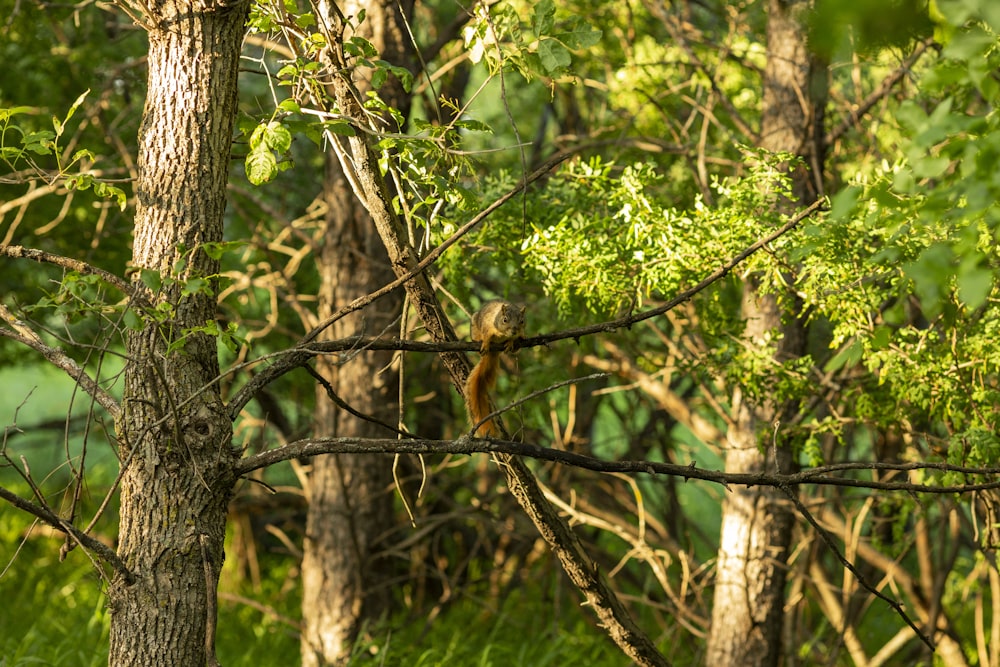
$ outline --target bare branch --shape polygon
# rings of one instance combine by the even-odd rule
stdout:
[[[894,610],[932,652],[936,649],[932,639],[923,632],[904,610],[901,603],[883,593],[873,586],[855,565],[847,559],[837,546],[833,536],[823,528],[794,492],[788,486],[780,484],[776,485],[791,501],[799,512],[814,529],[826,545],[834,554],[843,566],[851,572],[861,586],[875,596],[884,601]]]
[[[686,465],[640,460],[608,461],[568,451],[552,449],[537,445],[500,440],[463,437],[454,440],[414,439],[310,438],[293,442],[284,447],[269,450],[243,459],[236,464],[235,471],[239,476],[289,459],[326,454],[458,454],[497,453],[544,460],[599,472],[612,473],[663,475],[707,481],[725,486],[753,486],[790,487],[808,484],[933,494],[952,494],[1000,488],[1000,467],[974,468],[941,463],[849,462],[824,466],[789,474],[733,473],[697,467],[696,461]],[[992,481],[955,485],[935,485],[906,482],[873,481],[849,477],[839,477],[834,474],[858,470],[902,471],[932,470],[990,477]]]
[[[34,249],[16,245],[0,245],[0,255],[16,258],[27,259],[41,263],[50,264],[81,273],[85,275],[94,275],[100,277],[103,281],[144,305],[148,305],[140,293],[129,283],[117,275],[100,268],[79,260]]]
[[[102,388],[78,363],[59,348],[47,345],[28,325],[14,316],[5,305],[0,304],[0,318],[9,325],[12,329],[0,328],[0,335],[20,343],[38,352],[48,361],[65,372],[88,394],[116,420],[121,410],[115,398]],[[1,251],[5,246],[0,246]]]
[[[82,546],[97,555],[100,559],[109,564],[121,575],[128,584],[134,583],[135,576],[118,556],[113,549],[67,522],[48,509],[23,498],[5,488],[0,485],[0,497],[7,501],[13,506],[34,516],[56,529],[70,536]]]

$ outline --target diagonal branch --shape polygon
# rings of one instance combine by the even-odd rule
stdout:
[[[633,620],[618,597],[585,552],[579,539],[547,499],[524,461],[514,456],[499,453],[494,458],[505,476],[511,493],[534,524],[560,562],[564,570],[592,607],[609,636],[625,654],[638,664],[652,666],[669,665],[668,661]],[[376,153],[363,132],[357,132],[351,137],[333,137],[333,147],[358,198],[368,210],[387,251],[393,271],[402,282],[409,299],[433,339],[437,341],[448,341],[456,338],[453,327],[444,312],[412,246],[408,241],[402,224],[392,206]],[[357,119],[366,118],[352,83],[340,41],[334,40],[324,55],[333,77],[331,87],[335,103],[340,112]],[[461,394],[470,369],[466,354],[448,351],[439,355],[457,390]],[[318,17],[322,28],[327,34],[339,36],[344,28],[341,19],[331,13]]]
[[[22,344],[38,352],[48,361],[68,374],[88,394],[116,420],[121,409],[114,397],[100,386],[78,363],[59,348],[48,345],[25,323],[14,316],[5,305],[0,304],[0,319],[6,322],[11,328],[0,328],[0,335]]]
[[[390,339],[379,337],[355,336],[333,341],[316,342],[312,339],[324,328],[347,313],[361,308],[394,289],[424,270],[441,255],[442,244],[398,279],[346,306],[315,328],[294,347],[266,358],[277,360],[255,376],[235,394],[229,403],[230,416],[234,419],[261,389],[285,374],[306,364],[315,356],[360,348],[379,350],[386,349],[435,353],[446,352],[478,351],[479,347],[476,343],[443,338],[430,342]],[[759,250],[796,227],[805,219],[825,207],[821,199],[795,216],[784,225],[739,253],[694,286],[682,292],[664,305],[610,321],[523,339],[513,342],[514,349],[548,344],[557,340],[575,339],[601,332],[612,332],[661,315],[686,302],[711,285],[727,276],[737,266]],[[450,244],[499,206],[496,202],[463,227],[446,243]],[[529,176],[527,183],[555,165],[551,161]],[[506,201],[517,193],[524,184],[520,184],[501,199]]]
[[[95,554],[114,568],[129,585],[135,581],[135,576],[118,556],[113,549],[63,519],[48,509],[23,498],[5,488],[0,485],[0,497],[19,509],[33,515],[54,528],[70,536],[79,544]]]
[[[834,128],[827,133],[823,141],[823,146],[829,146],[838,140],[853,126],[857,125],[864,116],[880,101],[906,76],[910,74],[911,68],[933,43],[933,39],[928,39],[919,43],[913,51],[896,70],[884,79],[877,89],[873,91]]]
[[[837,546],[834,538],[829,532],[823,528],[794,492],[785,485],[780,484],[776,487],[783,492],[791,501],[799,512],[814,529],[826,545],[834,554],[840,563],[853,574],[859,584],[873,595],[887,603],[903,620],[932,652],[936,649],[932,639],[923,632],[904,610],[902,603],[884,594],[871,584],[867,580],[857,567],[847,559]]]

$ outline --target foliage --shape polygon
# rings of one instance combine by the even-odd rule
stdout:
[[[800,448],[802,463],[915,460],[990,467],[998,458],[999,353],[997,159],[1000,154],[998,12],[992,0],[901,2],[915,20],[903,21],[883,3],[821,1],[811,19],[823,57],[832,59],[830,125],[849,117],[898,65],[900,53],[932,32],[940,44],[830,146],[827,184],[832,210],[777,241],[683,307],[639,326],[520,353],[516,377],[505,374],[497,395],[510,398],[600,369],[613,375],[606,381],[563,388],[530,401],[519,412],[524,439],[610,459],[645,458],[718,468],[736,386],[744,399],[788,401],[796,414],[780,431]],[[412,119],[390,110],[376,92],[364,98],[365,109],[390,120],[372,140],[419,253],[451,239],[457,228],[511,189],[557,146],[578,153],[457,242],[436,267],[441,290],[467,307],[493,294],[528,302],[530,335],[617,317],[669,300],[782,222],[776,206],[791,196],[792,157],[753,150],[766,48],[762,3],[692,3],[663,9],[594,1],[573,6],[544,0],[478,6],[454,44],[426,68],[434,74],[454,57],[478,93],[463,100],[382,59],[367,41],[353,36],[344,51],[377,89],[396,80],[420,97]],[[322,95],[315,58],[327,45],[312,15],[290,2],[255,4],[250,26],[258,35],[293,34],[298,52],[261,55],[237,126],[246,179],[233,178],[225,246],[198,248],[222,262],[219,274],[180,280],[183,266],[135,276],[149,292],[220,293],[220,318],[176,336],[209,335],[223,343],[227,392],[242,363],[274,359],[316,323],[315,296],[321,287],[311,257],[322,247],[321,210],[313,203],[326,139],[357,135],[354,119],[303,107],[297,100]],[[422,501],[436,504],[409,539],[422,545],[452,538],[453,515],[468,507],[489,508],[490,523],[465,532],[516,537],[524,552],[487,538],[465,551],[453,545],[433,554],[450,567],[465,563],[453,581],[459,600],[428,626],[428,608],[408,608],[357,646],[356,664],[615,664],[615,654],[575,612],[547,629],[552,599],[532,578],[545,567],[530,557],[533,540],[490,474],[441,466]],[[140,115],[107,87],[84,97],[25,40],[29,30],[16,22],[7,61],[22,63],[36,90],[71,91],[44,109],[2,79],[20,105],[0,113],[0,153],[10,172],[27,169],[37,181],[61,186],[56,195],[21,205],[33,223],[0,228],[13,241],[72,255],[85,246],[89,262],[124,274],[127,243],[125,166],[106,179],[95,172],[116,165],[121,155],[101,155],[94,135],[105,106],[129,119]],[[537,466],[556,493],[569,499],[601,567],[615,574],[650,623],[688,638],[704,634],[722,491],[709,486],[642,479],[633,487]],[[966,502],[804,486],[802,493],[822,521],[844,520],[843,538],[897,559],[891,571],[873,555],[866,565],[892,581],[912,608],[936,594],[965,650],[976,643],[966,595],[991,605],[982,555],[970,547],[979,508]],[[57,566],[51,545],[31,538],[0,583],[18,604],[5,610],[3,655],[72,665],[101,661],[79,649],[105,642],[108,624],[101,591],[78,552]],[[169,326],[172,310],[131,310],[94,275],[26,269],[4,258],[3,303],[91,368],[106,362],[95,353],[127,327]],[[869,599],[828,551],[803,547],[795,564],[815,569],[795,581],[801,625],[793,630],[803,662],[840,649],[848,613]],[[242,414],[237,443],[254,451],[307,432],[314,407],[313,379],[302,373],[284,376]],[[223,603],[219,652],[226,664],[286,662],[299,643],[288,627],[248,607]],[[756,348],[741,341],[740,287],[751,276],[807,326],[808,355],[776,363],[774,335]],[[426,356],[406,353],[407,427],[460,431],[461,415],[436,381],[440,372]],[[294,616],[294,598],[283,587],[295,563],[275,558],[259,591],[239,581],[230,588]],[[873,653],[899,631],[900,618],[881,606],[850,618]],[[500,599],[474,573],[496,565],[492,548],[524,566],[525,584]],[[84,49],[109,62],[113,45],[89,32],[86,20],[71,62],[81,68]],[[916,538],[949,534],[954,525],[956,557],[951,561]],[[942,589],[920,589],[919,560],[942,566]],[[991,478],[954,473],[912,475],[916,481],[954,484]],[[818,590],[828,584],[845,592],[840,616]],[[434,20],[414,25],[422,45],[438,37]],[[4,544],[20,543],[21,523],[0,524]],[[2,183],[8,201],[28,196],[26,183]],[[645,549],[670,564],[654,577]],[[68,464],[82,454],[76,441],[64,444]],[[132,123],[115,127],[115,140],[135,135]],[[64,203],[75,226],[57,224]],[[817,537],[802,520],[802,545]]]

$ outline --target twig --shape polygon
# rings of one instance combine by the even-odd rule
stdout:
[[[933,640],[923,632],[904,610],[902,604],[896,600],[884,594],[869,583],[862,573],[842,554],[832,536],[822,527],[792,490],[783,484],[776,484],[777,488],[785,494],[792,502],[798,511],[817,532],[822,540],[842,564],[846,568],[853,574],[861,586],[880,599],[886,602],[933,652],[936,648]]]
[[[46,508],[35,504],[0,486],[0,497],[19,509],[35,516],[54,528],[73,537],[79,544],[97,555],[104,561],[110,564],[123,578],[128,585],[135,583],[135,576],[111,548],[67,522]]]
[[[0,328],[0,336],[6,337],[36,351],[54,365],[67,373],[79,386],[105,409],[113,418],[117,419],[120,409],[116,400],[95,381],[78,363],[59,348],[48,345],[25,323],[15,317],[4,305],[0,303],[0,319],[7,323],[12,329]]]

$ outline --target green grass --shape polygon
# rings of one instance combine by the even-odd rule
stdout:
[[[373,639],[358,646],[350,667],[369,665],[384,667],[435,667],[441,665],[461,665],[469,667],[542,667],[571,664],[617,667],[628,662],[600,630],[588,624],[579,606],[569,605],[559,617],[554,616],[552,607],[541,601],[546,595],[536,587],[527,584],[512,592],[498,609],[491,609],[489,604],[464,598],[431,623],[420,618],[395,622],[395,629],[387,628],[373,634]]]
[[[35,536],[20,545],[16,522],[10,519],[15,510],[8,507],[0,511],[0,538],[5,547],[0,568],[7,567],[0,581],[0,663],[5,667],[24,665],[49,665],[86,666],[106,664],[109,620],[102,587],[91,565],[84,555],[74,550],[62,564],[58,560],[59,540]]]
[[[586,620],[585,611],[565,600],[557,617],[537,583],[517,589],[499,605],[466,597],[429,624],[422,618],[397,619],[370,634],[370,639],[358,646],[350,665],[425,667],[456,664],[471,667],[545,667],[550,665],[583,664],[595,667],[623,665],[627,662],[606,637]],[[0,667],[39,665],[88,667],[107,664],[109,618],[104,590],[88,559],[75,549],[62,564],[58,560],[59,539],[35,536],[22,543],[19,536],[28,522],[10,507],[0,508],[0,544],[4,544],[2,567],[9,566],[0,581]],[[217,650],[221,663],[227,667],[291,666],[299,664],[299,639],[291,627],[249,606],[224,601],[220,601]],[[275,605],[276,612],[297,618],[297,596],[279,592],[288,570],[279,566],[254,597],[266,605]]]

